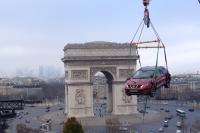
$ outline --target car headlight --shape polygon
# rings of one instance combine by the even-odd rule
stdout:
[[[144,88],[148,86],[150,84],[144,84],[143,86],[142,84],[140,88]]]
[[[125,88],[128,88],[128,86],[129,85],[125,84]]]

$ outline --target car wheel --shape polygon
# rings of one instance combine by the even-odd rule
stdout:
[[[164,86],[166,88],[170,88],[170,82],[168,80]]]

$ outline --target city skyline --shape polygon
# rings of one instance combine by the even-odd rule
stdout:
[[[0,58],[1,62],[0,69],[0,76],[6,75],[9,76],[14,74],[16,70],[26,68],[35,69],[39,67],[40,65],[57,67],[62,69],[64,74],[64,66],[61,60],[64,54],[63,49],[67,43],[82,43],[94,41],[105,41],[121,43],[130,42],[143,16],[143,12],[144,8],[141,1],[131,0],[124,1],[112,0],[108,1],[104,0],[100,1],[85,0],[83,1],[79,0],[75,1],[69,0],[65,1],[45,0],[41,1],[37,0],[32,0],[28,1],[24,0],[12,0],[4,1],[0,0],[0,30],[1,37],[0,42]],[[198,1],[184,1],[179,0],[175,1],[160,1],[152,0],[149,8],[151,19],[159,34],[166,46],[169,70],[172,74],[183,73],[197,73],[200,69],[200,60],[197,60],[200,56],[198,51],[200,47],[199,44],[200,40],[198,36],[200,20],[198,16],[200,8]],[[155,64],[155,56],[154,51],[148,50],[140,50],[141,58],[143,66],[147,65],[150,66]],[[163,65],[163,56],[161,52],[160,59],[160,65]],[[145,41],[149,36],[148,34],[142,37]]]

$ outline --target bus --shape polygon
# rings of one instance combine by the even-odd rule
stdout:
[[[185,111],[181,110],[182,109],[177,109],[176,112],[177,115],[181,117],[186,117],[186,115]]]

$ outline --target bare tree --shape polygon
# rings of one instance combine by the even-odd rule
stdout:
[[[64,88],[65,90],[64,82],[47,82],[43,81],[41,84],[41,86],[43,90],[44,97],[48,99],[54,99],[58,96],[59,97],[64,97],[65,92]]]

